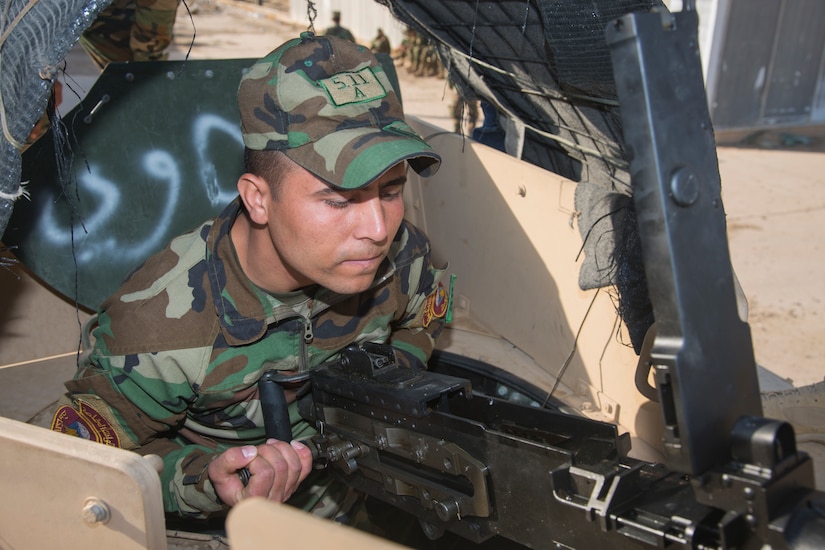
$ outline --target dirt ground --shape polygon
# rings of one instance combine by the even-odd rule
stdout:
[[[723,186],[723,198],[728,216],[728,232],[732,261],[749,301],[749,317],[757,362],[799,386],[821,381],[825,372],[825,341],[823,328],[825,323],[825,222],[825,152],[751,148],[719,147],[718,154]]]
[[[757,362],[798,387],[823,380],[825,349],[825,218],[825,128],[809,129],[767,132],[735,137],[736,146],[719,146],[718,158],[723,187],[732,262],[749,301],[749,316]],[[237,58],[259,57],[307,27],[287,22],[287,3],[280,0],[268,0],[262,8],[251,2],[227,0],[201,0],[190,3],[191,13],[181,8],[176,27],[176,39],[170,55],[171,59]],[[402,70],[399,74],[406,112],[448,130],[453,129],[449,111],[451,93],[443,80],[433,77],[412,77]],[[77,48],[70,56],[68,69],[83,83],[82,75],[92,74],[95,70],[84,53]]]

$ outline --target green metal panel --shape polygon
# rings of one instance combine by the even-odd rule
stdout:
[[[119,286],[125,276],[174,237],[215,214],[236,196],[236,182],[242,171],[243,146],[239,127],[236,93],[243,70],[255,62],[249,59],[109,64],[81,104],[63,117],[69,141],[64,147],[57,146],[50,132],[24,154],[22,179],[30,182],[31,201],[18,201],[4,237],[4,244],[17,247],[16,256],[35,274],[61,294],[87,308],[94,309]]]

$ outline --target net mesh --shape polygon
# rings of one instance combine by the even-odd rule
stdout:
[[[583,290],[609,286],[617,288],[620,314],[628,324],[634,347],[637,351],[652,319],[642,265],[631,260],[641,257],[633,211],[629,173],[610,56],[604,33],[609,22],[627,13],[665,7],[657,0],[376,0],[389,7],[394,16],[436,45],[450,81],[462,97],[487,101],[519,136],[509,141],[508,153],[577,182],[575,198],[579,229],[583,239],[583,260],[578,283]]]
[[[0,104],[2,127],[0,142],[0,236],[5,232],[15,201],[25,194],[21,182],[21,152],[32,129],[45,112],[54,80],[67,53],[79,38],[80,34],[111,0],[0,0],[0,28],[2,32],[0,42]]]

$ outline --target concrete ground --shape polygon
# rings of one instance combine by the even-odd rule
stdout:
[[[757,362],[795,386],[803,386],[824,380],[825,367],[825,222],[821,217],[825,212],[825,155],[822,129],[808,129],[805,137],[782,131],[759,134],[744,147],[726,146],[718,148],[719,167],[722,179],[732,261],[749,301],[751,326]],[[176,27],[176,39],[169,56],[174,59],[235,58],[259,57],[307,27],[287,21],[287,1],[268,0],[262,8],[255,3],[236,0],[203,0],[190,3],[191,14],[181,7]],[[448,130],[452,129],[449,107],[452,97],[445,81],[432,77],[412,77],[402,69],[399,73],[406,112]],[[67,73],[74,78],[72,85],[81,89],[90,86],[96,70],[80,48],[75,48],[68,60]],[[67,113],[72,101],[72,93],[64,93]]]

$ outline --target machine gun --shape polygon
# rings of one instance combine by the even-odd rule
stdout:
[[[630,163],[649,292],[656,320],[656,334],[648,357],[641,358],[653,369],[664,418],[667,464],[653,464],[628,457],[629,439],[614,426],[555,411],[515,404],[489,395],[475,394],[468,380],[435,372],[400,369],[390,347],[371,344],[344,349],[339,362],[311,372],[312,404],[301,412],[320,429],[311,441],[319,467],[330,467],[349,485],[418,517],[431,539],[449,530],[477,543],[499,536],[533,548],[654,547],[727,548],[825,548],[825,494],[815,490],[811,458],[797,450],[792,426],[762,417],[749,325],[739,317],[728,250],[713,132],[703,88],[698,48],[698,19],[689,2],[678,15],[663,11],[627,14],[607,28]]]
[[[660,465],[628,458],[629,439],[612,425],[543,408],[532,407],[473,392],[468,380],[454,376],[398,367],[391,346],[376,344],[346,347],[339,361],[312,371],[312,405],[302,407],[302,415],[316,422],[320,432],[309,441],[317,467],[329,467],[352,487],[418,517],[427,536],[437,538],[448,530],[479,544],[497,535],[532,548],[637,548],[641,546],[706,548],[821,547],[825,542],[825,495],[813,490],[811,459],[796,450],[792,428],[786,423],[758,418],[743,418],[734,429],[730,461],[693,478]]]

